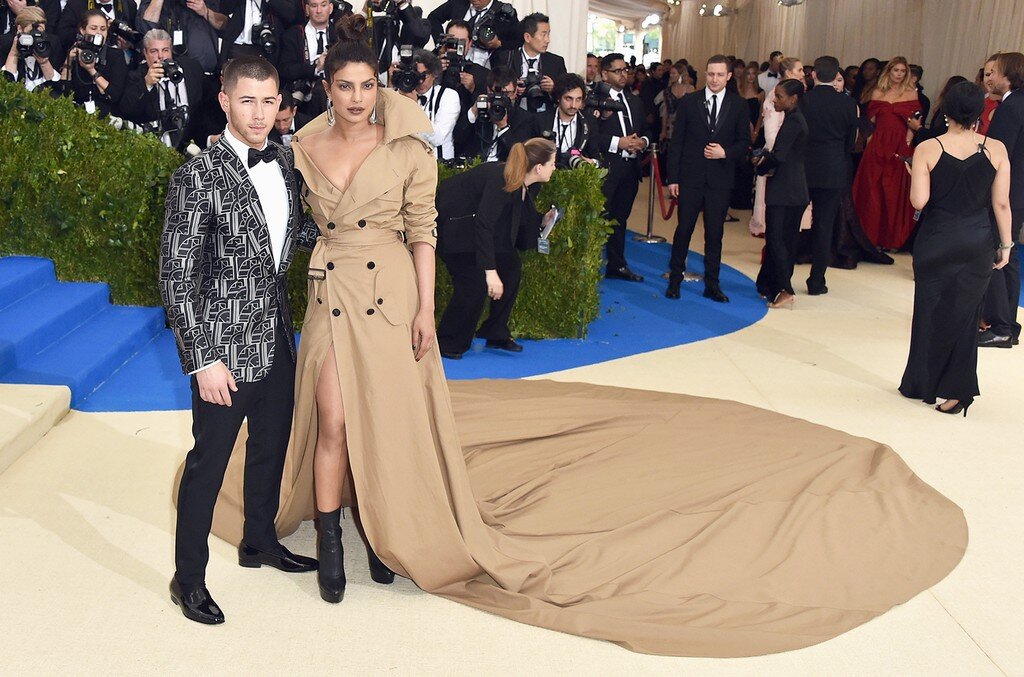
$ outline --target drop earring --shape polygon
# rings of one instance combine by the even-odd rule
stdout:
[[[378,115],[377,114],[377,102],[375,102],[374,106],[371,112],[369,119],[369,124],[373,125],[377,124]]]
[[[327,109],[327,115],[326,117],[328,126],[333,127],[336,121],[334,110],[333,103],[329,98]]]

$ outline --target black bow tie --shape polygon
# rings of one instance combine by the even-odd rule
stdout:
[[[260,151],[250,148],[248,152],[248,167],[253,168],[261,162],[272,162],[276,160],[278,155],[276,148],[272,145],[268,145],[264,150]]]
[[[779,78],[779,76],[777,73],[769,72],[771,71],[767,72],[767,76],[770,78]]]
[[[426,105],[427,101],[427,97],[424,95],[419,95],[418,97],[418,101],[421,106]]]
[[[100,3],[96,5],[96,6],[106,13],[109,13],[113,11],[113,3]]]

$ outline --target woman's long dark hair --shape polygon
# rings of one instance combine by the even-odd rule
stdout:
[[[962,82],[968,82],[967,77],[956,75],[949,78],[942,89],[935,106],[935,110],[932,117],[932,122],[942,114],[942,105],[945,98],[952,87]]]

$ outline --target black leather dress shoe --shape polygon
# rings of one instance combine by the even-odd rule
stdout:
[[[729,303],[729,298],[717,287],[708,287],[703,291],[703,296],[719,303]]]
[[[444,358],[454,360],[461,360],[463,356],[463,353],[449,352],[445,351],[441,351],[441,356]]]
[[[673,299],[680,299],[680,292],[681,278],[671,277],[665,294],[666,298]]]
[[[205,586],[183,590],[175,577],[170,584],[170,591],[171,601],[179,607],[186,618],[195,622],[212,625],[225,623],[225,618],[223,612],[213,599]]]
[[[990,330],[979,333],[978,343],[978,347],[1012,348],[1013,341],[1011,336],[1001,336],[994,333]]]
[[[636,282],[642,282],[644,278],[640,275],[635,273],[628,267],[622,267],[617,269],[607,269],[605,277],[608,279],[619,279]]]
[[[260,568],[263,564],[287,573],[299,573],[317,571],[318,563],[316,559],[294,554],[289,551],[282,545],[278,544],[278,550],[270,552],[258,549],[248,545],[243,541],[238,547],[239,565],[248,568]]]
[[[512,339],[497,340],[486,340],[486,347],[502,350],[510,352],[518,353],[523,351],[523,347]]]

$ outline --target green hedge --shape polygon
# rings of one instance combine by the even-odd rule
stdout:
[[[20,85],[0,81],[0,140],[4,144],[0,165],[0,255],[21,254],[53,258],[61,280],[108,282],[115,303],[152,306],[161,304],[157,281],[159,237],[163,224],[164,201],[169,177],[182,162],[180,154],[163,146],[156,137],[119,131],[68,101],[25,91]],[[532,338],[582,337],[599,310],[598,288],[601,250],[610,228],[602,213],[604,201],[600,189],[604,171],[589,166],[577,170],[556,172],[539,194],[538,209],[544,212],[554,203],[567,211],[552,235],[550,256],[531,252],[524,255],[523,280],[511,322],[515,335]],[[306,271],[309,255],[297,253],[290,274],[290,295],[297,324],[301,322],[306,302]],[[437,260],[437,313],[444,309],[452,289],[444,265]],[[457,171],[440,167],[441,180]]]

